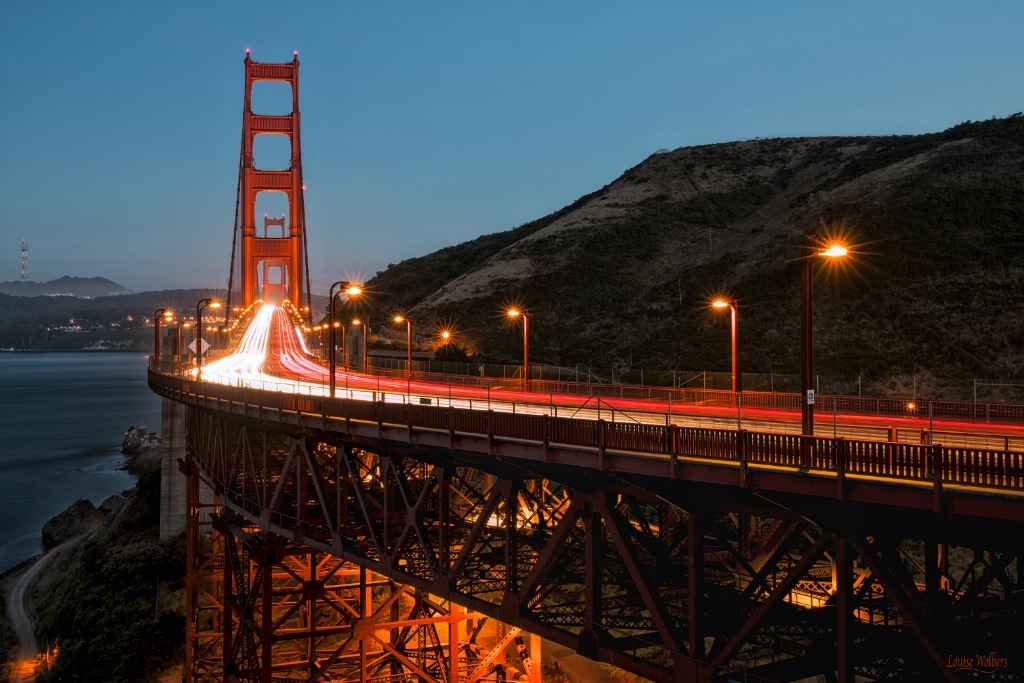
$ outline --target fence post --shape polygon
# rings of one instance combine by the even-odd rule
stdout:
[[[606,423],[602,420],[598,420],[597,425],[598,435],[598,444],[599,470],[603,471],[605,469],[605,465],[604,461],[606,445]]]
[[[749,488],[749,483],[747,473],[747,460],[748,460],[746,432],[742,430],[736,430],[737,442],[736,446],[737,450],[737,458],[739,462],[739,484],[741,488]]]
[[[550,416],[544,416],[544,425],[543,446],[542,450],[543,454],[543,461],[548,463],[549,457],[549,448],[552,431],[552,421]]]
[[[836,480],[837,484],[836,491],[836,498],[840,501],[844,500],[845,496],[846,451],[847,451],[845,438],[840,437],[835,440],[836,451],[835,456]]]
[[[488,441],[488,453],[491,457],[495,455],[494,440],[492,419],[493,415],[489,408],[485,416],[485,429]]]
[[[679,439],[678,434],[679,428],[674,424],[669,426],[668,431],[669,442],[668,451],[670,455],[670,479],[675,479],[677,475],[677,471],[679,450]]]
[[[942,465],[943,450],[941,444],[931,444],[930,449],[931,470],[933,481],[933,512],[942,512],[942,477],[944,469]]]

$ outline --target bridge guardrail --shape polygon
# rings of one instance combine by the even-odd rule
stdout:
[[[150,386],[159,391],[204,396],[235,404],[256,405],[278,411],[329,415],[337,418],[407,426],[411,428],[457,431],[483,437],[514,439],[648,455],[696,458],[808,470],[828,471],[841,475],[861,475],[916,482],[927,481],[937,488],[947,485],[977,487],[998,491],[1024,491],[1024,453],[963,447],[946,448],[938,444],[915,444],[716,429],[655,425],[530,414],[470,410],[433,406],[296,395],[201,382],[150,372]]]
[[[670,411],[673,405],[796,411],[801,410],[801,396],[797,393],[746,391],[735,393],[723,390],[590,383],[564,380],[532,380],[528,392],[539,395],[552,394],[586,397],[598,404],[606,400],[667,403]],[[971,422],[1024,423],[1024,404],[936,400],[913,400],[904,398],[834,395],[818,395],[814,407],[817,415],[867,415],[879,417],[952,420]],[[525,390],[521,379],[455,375],[414,371],[410,377],[404,370],[370,367],[369,375],[418,382],[432,382],[443,385],[488,388],[496,392],[507,390],[521,392]],[[151,361],[151,367],[168,373],[168,361]],[[187,371],[191,366],[179,366],[177,372]],[[353,366],[338,366],[352,371]]]

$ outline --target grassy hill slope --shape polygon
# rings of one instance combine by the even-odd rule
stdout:
[[[522,338],[503,321],[502,308],[513,301],[531,311],[531,356],[538,361],[564,365],[643,367],[650,373],[677,368],[728,370],[729,323],[707,306],[713,295],[726,294],[740,303],[740,370],[759,373],[798,373],[800,246],[806,234],[843,235],[855,248],[844,268],[815,275],[816,369],[825,376],[864,379],[864,389],[891,390],[910,380],[932,387],[936,395],[971,378],[1024,378],[1024,350],[1016,342],[1024,329],[1024,116],[1002,119],[964,123],[940,133],[914,136],[772,139],[689,147],[653,155],[603,188],[542,219],[389,267],[368,282],[370,314],[378,319],[400,309],[410,313],[424,334],[437,319],[455,323],[463,341],[495,362],[517,362]]]

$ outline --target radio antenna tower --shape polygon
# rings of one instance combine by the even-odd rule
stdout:
[[[27,280],[28,272],[28,262],[29,244],[27,239],[21,239],[21,264],[20,279],[23,283]]]

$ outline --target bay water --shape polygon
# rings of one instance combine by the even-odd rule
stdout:
[[[122,469],[127,457],[119,451],[128,425],[145,426],[160,434],[160,398],[149,390],[146,379],[147,356],[134,352],[29,353],[0,351],[0,573],[43,551],[40,532],[45,522],[82,497],[96,504],[135,485],[136,477]]]

